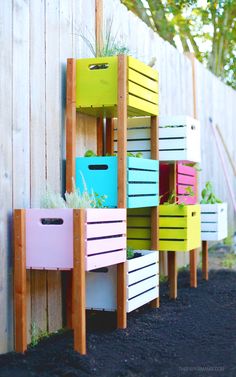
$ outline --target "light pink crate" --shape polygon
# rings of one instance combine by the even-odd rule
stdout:
[[[73,268],[73,209],[26,209],[26,268],[39,269],[45,269],[49,270],[54,269],[59,269],[64,270]],[[42,224],[50,221],[52,224]],[[53,224],[53,222],[59,222],[59,224]]]
[[[26,267],[34,269],[44,269],[51,270],[56,269],[65,270],[73,268],[73,209],[28,209],[26,212]],[[126,259],[126,209],[86,209],[85,238],[85,266],[86,270],[90,270],[115,264],[124,262]]]
[[[86,209],[86,228],[85,232],[86,236],[86,269],[87,271],[124,262],[126,259],[126,209]]]

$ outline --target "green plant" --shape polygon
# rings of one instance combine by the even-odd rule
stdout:
[[[160,283],[164,283],[168,281],[168,276],[167,276],[160,274],[159,277],[159,281]]]
[[[100,157],[102,156],[98,156],[95,152],[91,150],[87,150],[84,155],[84,157]],[[127,152],[127,156],[130,157],[143,158],[143,156],[142,152],[133,153],[131,152]],[[116,153],[112,154],[106,153],[106,155],[107,157],[112,156],[117,156],[117,154]]]
[[[231,269],[235,267],[236,265],[236,255],[234,254],[227,254],[222,261],[221,264],[223,267]]]
[[[47,183],[45,192],[41,198],[40,205],[41,208],[66,208],[66,204],[64,200],[60,194],[53,191],[49,185]]]
[[[107,197],[106,195],[100,195],[94,192],[90,193],[88,191],[85,180],[82,173],[80,172],[83,182],[84,190],[81,194],[80,190],[75,187],[74,179],[72,179],[73,185],[73,190],[69,193],[65,192],[65,200],[60,193],[57,193],[51,190],[48,185],[46,191],[41,200],[41,208],[72,208],[76,209],[81,208],[104,208],[104,203]]]
[[[134,256],[134,249],[133,248],[128,246],[127,249],[127,259],[132,259]]]
[[[117,34],[113,35],[112,34],[112,28],[113,20],[111,20],[107,27],[104,38],[103,39],[102,44],[101,44],[94,40],[94,38],[90,39],[84,36],[86,35],[82,34],[78,34],[83,40],[87,46],[94,57],[103,57],[116,56],[122,54],[124,54],[128,55],[130,51],[128,47],[119,40],[117,40]]]
[[[222,203],[222,201],[216,197],[213,191],[213,186],[211,182],[209,181],[207,182],[206,182],[205,186],[202,191],[201,194],[202,198],[200,202],[202,204],[209,204]]]
[[[35,347],[42,339],[50,337],[49,336],[49,332],[48,334],[47,330],[43,330],[38,327],[34,321],[31,325],[30,333],[31,335],[31,344],[30,342],[31,347]]]

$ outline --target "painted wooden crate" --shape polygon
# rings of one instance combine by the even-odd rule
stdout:
[[[227,223],[227,203],[219,203],[215,204],[201,204],[201,239],[205,241],[218,241],[223,239],[227,237],[228,232]]]
[[[127,214],[127,241],[129,246],[135,249],[147,249],[145,250],[151,249],[151,212],[150,208],[136,208],[134,209],[128,209]]]
[[[190,117],[186,116],[169,116],[167,117],[160,117],[159,137],[159,141],[160,161],[179,161],[200,162],[200,125],[198,121]]]
[[[148,251],[138,250],[143,256],[126,261],[127,269],[127,298],[126,309],[128,313],[143,305],[151,301],[159,296],[159,255],[157,251]],[[86,305],[88,309],[112,311],[116,310],[117,306],[117,280],[116,265],[97,272],[92,271],[87,274],[86,281]]]
[[[175,161],[200,162],[200,125],[198,121],[188,116],[172,116],[170,117],[160,117],[159,130],[159,153],[160,161],[172,162]],[[150,117],[140,117],[136,118],[128,118],[127,141],[127,152],[142,152],[144,158],[150,158],[151,155],[150,151],[151,142],[150,144],[151,136]],[[115,121],[114,128],[114,151],[117,152],[117,124]]]
[[[186,205],[182,206],[176,205],[160,205],[159,210],[159,250],[166,251],[164,250],[177,251],[188,251],[200,247],[201,242],[200,225],[200,205]]]
[[[104,205],[110,207],[117,207],[118,187],[118,171],[117,166],[118,164],[117,157],[78,157],[76,160],[76,186],[82,191],[84,191],[84,182],[85,180],[88,191],[106,195],[107,197]],[[158,161],[154,160],[132,157],[127,157],[127,208],[157,206],[159,199],[159,165]]]
[[[49,270],[56,269],[65,270],[73,268],[73,209],[26,209],[26,267],[34,269],[44,269]],[[85,256],[86,270],[89,270],[114,264],[126,261],[126,209],[86,209],[85,238]]]
[[[172,189],[176,192],[176,197],[177,203],[192,204],[197,204],[197,173],[195,168],[190,166],[183,165],[182,163],[177,163],[176,166],[175,177],[176,187]],[[160,163],[160,175],[159,179],[160,183],[160,193],[161,197],[160,202],[162,204],[167,201],[170,194],[169,190],[170,182],[169,184],[170,171],[171,165],[164,163]]]
[[[83,59],[76,60],[76,108],[81,112],[91,115],[99,115],[104,114],[108,117],[113,117],[117,115],[118,93],[118,56],[106,57]],[[128,114],[131,116],[146,115],[158,115],[158,75],[157,71],[136,59],[129,56],[127,59],[127,66],[128,90],[127,96]]]

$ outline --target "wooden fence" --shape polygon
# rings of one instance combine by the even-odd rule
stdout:
[[[67,57],[87,57],[92,55],[80,35],[95,39],[95,0],[14,0],[1,2],[0,14],[0,198],[0,354],[13,349],[12,280],[12,208],[38,207],[47,181],[53,189],[64,191],[65,125],[65,78]],[[192,67],[190,60],[160,38],[116,0],[104,0],[104,16],[105,30],[111,19],[113,33],[130,47],[131,52],[146,63],[155,57],[160,76],[160,104],[161,114],[193,114]],[[203,170],[200,175],[200,182],[210,179],[214,182],[217,193],[225,200],[230,201],[217,152],[209,124],[209,116],[218,124],[227,141],[231,154],[236,158],[234,135],[234,121],[236,114],[236,93],[224,85],[201,65],[196,63],[196,84],[197,114],[202,126],[202,136]],[[62,327],[62,272],[30,271],[28,275],[28,303],[29,331],[37,329],[54,331]],[[81,155],[87,148],[96,149],[96,129],[94,119],[84,116],[78,116],[78,147]],[[230,207],[229,214],[230,225],[233,230],[233,212]],[[232,183],[234,176],[229,172]]]

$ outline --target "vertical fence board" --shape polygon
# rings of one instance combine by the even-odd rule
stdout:
[[[6,1],[1,4],[0,19],[0,43],[1,47],[0,60],[0,147],[0,236],[0,318],[0,354],[5,352],[13,347],[13,342],[12,291],[12,253],[10,248],[11,244],[11,228],[12,190],[12,4]]]

